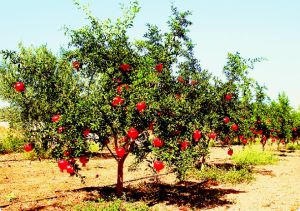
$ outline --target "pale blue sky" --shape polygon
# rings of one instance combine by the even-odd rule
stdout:
[[[193,24],[191,28],[191,37],[197,45],[196,53],[201,62],[202,66],[216,75],[220,76],[226,60],[227,53],[239,51],[245,57],[264,57],[269,59],[257,65],[251,76],[268,87],[268,93],[272,98],[276,98],[279,92],[285,91],[288,95],[292,104],[296,109],[300,104],[300,0],[294,0],[194,0],[174,0],[175,4],[182,10],[190,10],[194,13],[191,17]],[[0,49],[16,49],[17,45],[21,40],[25,45],[35,44],[33,45],[47,44],[54,52],[58,52],[60,46],[66,46],[67,40],[60,28],[65,25],[77,28],[85,24],[86,20],[82,12],[77,10],[71,0],[0,0],[0,26],[1,32]],[[141,0],[140,4],[142,8],[136,19],[134,28],[130,32],[132,37],[140,38],[146,30],[145,23],[149,22],[156,24],[165,29],[170,11],[171,0]],[[89,3],[94,14],[101,19],[108,18],[115,18],[121,15],[119,8],[119,2],[128,3],[128,0],[84,0]]]

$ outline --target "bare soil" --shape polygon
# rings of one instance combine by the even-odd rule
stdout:
[[[160,173],[160,183],[154,183],[153,173],[144,162],[136,171],[128,171],[128,167],[134,159],[130,156],[125,163],[124,181],[126,181],[124,192],[131,201],[143,201],[154,208],[161,210],[202,210],[206,209],[219,210],[298,210],[300,206],[300,152],[279,152],[280,160],[276,165],[254,167],[256,180],[248,184],[228,185],[221,184],[211,181],[189,181],[182,184],[176,183],[175,176],[166,169]],[[71,210],[74,205],[84,201],[95,201],[98,197],[106,198],[113,194],[116,177],[116,161],[105,153],[100,157],[93,157],[81,173],[86,176],[85,184],[82,184],[79,178],[69,176],[67,173],[62,173],[58,170],[57,163],[53,160],[32,161],[24,159],[22,154],[14,154],[0,155],[0,209],[5,210]],[[209,162],[231,162],[224,148],[213,148]]]

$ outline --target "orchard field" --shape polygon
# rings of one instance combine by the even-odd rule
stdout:
[[[114,184],[111,179],[117,174],[114,164],[114,160],[104,152],[100,155],[92,158],[83,172],[87,177],[84,184],[59,171],[55,160],[31,161],[24,158],[24,154],[16,153],[0,156],[1,180],[0,191],[1,195],[0,203],[4,210],[84,210],[103,210],[115,210],[119,207],[129,210],[175,210],[297,210],[300,205],[300,164],[300,151],[282,150],[278,152],[274,149],[274,153],[279,160],[275,165],[252,166],[254,180],[237,184],[216,181],[212,179],[197,179],[192,177],[183,184],[177,184],[175,175],[169,171],[160,172],[160,183],[155,183],[153,174],[144,163],[135,172],[125,171],[125,189],[126,197],[119,201],[113,197]],[[211,150],[211,155],[207,165],[225,166],[233,163],[224,149],[214,146]],[[124,165],[127,170],[133,160],[130,156]],[[242,150],[240,146],[235,146],[234,151]],[[240,175],[232,178],[239,179]],[[103,204],[102,199],[108,200]],[[252,147],[257,150],[257,145]]]
[[[300,111],[291,106],[288,96],[280,92],[277,99],[271,99],[266,92],[267,88],[249,75],[257,63],[264,62],[264,58],[243,58],[240,53],[229,53],[221,75],[215,75],[203,68],[195,55],[195,45],[189,35],[191,23],[189,19],[190,11],[181,11],[172,4],[166,31],[149,23],[142,39],[132,39],[128,34],[140,9],[139,3],[135,1],[123,8],[123,16],[115,21],[109,19],[100,20],[92,14],[88,7],[75,0],[74,4],[85,14],[88,24],[78,29],[63,28],[69,42],[68,46],[55,55],[46,45],[25,47],[22,43],[17,50],[1,50],[0,77],[0,99],[8,103],[7,107],[1,108],[0,121],[8,122],[9,128],[0,128],[0,209],[5,210],[200,210],[205,209],[228,210],[297,210],[300,206],[300,171],[299,160]]]

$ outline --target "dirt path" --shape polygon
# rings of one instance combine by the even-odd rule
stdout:
[[[153,205],[160,210],[177,210],[181,207],[186,208],[185,204],[199,210],[208,209],[219,210],[297,210],[300,206],[300,152],[296,153],[285,153],[286,156],[280,156],[280,160],[278,164],[256,168],[255,181],[249,184],[241,184],[233,186],[225,185],[214,186],[207,184],[202,186],[201,181],[191,182],[184,185],[174,185],[175,178],[173,174],[169,174],[161,177],[163,184],[150,188],[140,182],[146,180],[139,180],[130,184],[138,185],[136,189],[130,187],[125,190],[130,194],[138,193],[135,200],[143,200]],[[115,181],[116,175],[115,161],[112,159],[104,159],[94,158],[88,163],[88,167],[83,169],[82,174],[86,176],[86,183],[82,184],[78,178],[72,178],[65,173],[59,172],[56,163],[51,160],[45,160],[41,162],[24,160],[21,154],[0,155],[0,206],[6,206],[1,210],[22,210],[26,209],[55,210],[65,210],[66,208],[82,201],[97,199],[106,191],[113,191],[113,188],[107,189],[100,189],[101,186],[113,185]],[[132,172],[125,171],[125,181],[138,179],[144,177],[152,176],[152,173],[145,164],[140,166],[138,171]],[[224,162],[229,160],[225,150],[218,148],[213,148],[211,156],[211,160]],[[129,157],[126,169],[133,159]],[[164,194],[159,194],[157,190],[163,190]]]
[[[235,185],[234,188],[241,192],[238,194],[228,194],[225,198],[235,203],[232,206],[218,207],[212,210],[247,210],[251,211],[256,210],[276,210],[280,211],[291,210],[300,210],[300,152],[297,153],[281,153],[280,160],[276,165],[270,165],[257,167],[255,168],[256,172],[255,177],[257,179],[249,184],[243,184]],[[232,188],[227,186],[222,185],[219,187]]]

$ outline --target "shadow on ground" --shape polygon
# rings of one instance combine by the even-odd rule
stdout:
[[[133,186],[128,186],[124,188],[124,192],[126,196],[126,200],[133,202],[138,201],[144,201],[148,206],[152,206],[159,203],[164,203],[168,205],[184,206],[188,206],[192,208],[210,208],[220,206],[229,205],[233,203],[223,198],[228,194],[237,194],[245,192],[232,189],[213,188],[209,187],[209,183],[187,182],[182,183],[174,185],[161,183],[141,183],[137,185]],[[83,191],[87,192],[87,196],[85,200],[90,201],[96,201],[99,197],[109,201],[114,196],[115,188],[106,186],[107,187],[86,187],[81,189],[73,190],[74,191]]]

